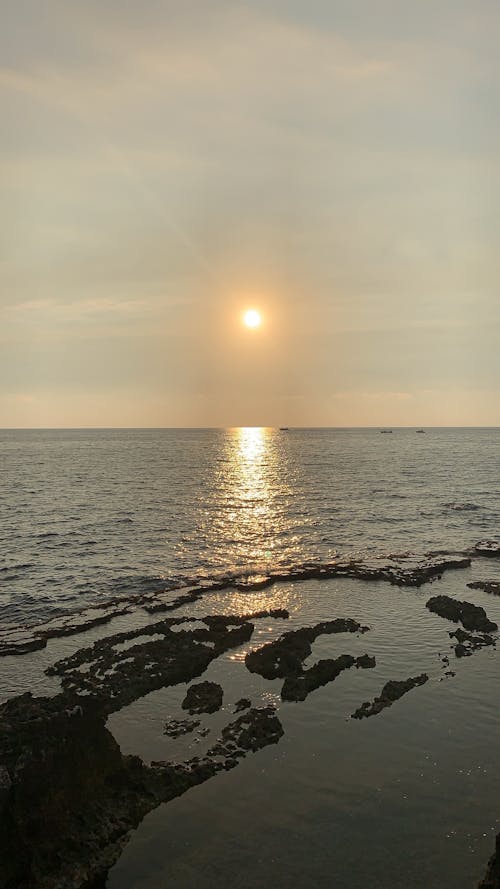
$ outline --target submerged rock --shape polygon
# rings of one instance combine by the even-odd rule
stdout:
[[[396,701],[413,688],[425,684],[429,678],[425,672],[417,676],[402,681],[392,680],[386,683],[381,692],[380,696],[376,697],[373,702],[365,702],[352,714],[351,718],[360,719],[378,714],[384,709],[392,705]]]
[[[426,608],[440,616],[456,623],[461,622],[466,629],[471,630],[475,630],[488,633],[498,630],[497,624],[489,620],[484,609],[466,601],[457,600],[445,595],[441,595],[430,598],[426,604]]]
[[[188,710],[190,714],[213,713],[219,710],[222,705],[223,695],[223,690],[221,686],[213,682],[206,681],[201,683],[193,685],[189,688],[185,697],[181,705],[183,709]]]
[[[500,596],[500,582],[498,581],[486,580],[488,581],[476,581],[468,583],[467,586],[472,589],[479,589],[484,591],[490,594]]]
[[[470,656],[473,652],[486,646],[495,646],[496,640],[490,634],[474,634],[459,628],[455,631],[450,633],[450,638],[455,638],[457,642],[454,647],[456,657],[460,658],[466,656]]]
[[[500,542],[489,540],[484,540],[477,543],[474,548],[475,553],[482,556],[491,557],[500,557]]]
[[[235,707],[234,714],[250,708],[251,706],[251,700],[247,698],[241,698],[236,702]]]
[[[168,721],[165,725],[163,733],[169,737],[176,738],[194,731],[200,724],[200,720],[177,720],[173,719]]]

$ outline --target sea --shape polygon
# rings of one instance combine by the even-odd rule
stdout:
[[[236,428],[224,430],[0,430],[0,623],[3,628],[33,625],[121,597],[165,595],[203,580],[226,579],[219,589],[172,612],[175,616],[247,613],[266,608],[286,608],[290,618],[256,620],[252,640],[212,661],[202,678],[221,684],[224,694],[221,711],[200,718],[207,737],[193,733],[175,740],[164,735],[167,720],[184,718],[185,683],[154,691],[109,716],[108,726],[124,753],[138,754],[146,761],[182,761],[204,754],[234,715],[236,701],[245,695],[254,706],[275,705],[285,732],[279,743],[248,755],[237,768],[221,774],[146,815],[103,882],[107,889],[266,889],[273,886],[314,889],[476,889],[500,829],[500,721],[498,717],[500,660],[494,645],[457,659],[449,633],[457,627],[425,608],[428,598],[439,593],[478,604],[500,625],[500,597],[466,585],[473,580],[500,579],[500,559],[474,558],[470,568],[448,571],[432,583],[414,588],[352,578],[294,580],[295,567],[353,557],[358,562],[469,551],[479,540],[500,538],[500,430],[494,429],[337,429]],[[246,670],[245,654],[284,632],[338,617],[352,617],[370,628],[368,633],[319,636],[305,665],[344,654],[368,654],[377,660],[374,669],[350,669],[299,703],[280,700],[281,680],[269,681]],[[76,635],[50,640],[44,650],[0,658],[0,700],[29,689],[38,694],[57,694],[59,681],[44,672],[54,661],[111,634],[159,620],[140,608]],[[386,682],[424,673],[430,678],[378,715],[360,721],[350,717],[363,702],[375,699]],[[231,584],[231,577],[278,572],[281,580],[266,589],[247,592]]]
[[[73,609],[111,598],[222,575],[290,568],[305,561],[328,561],[336,557],[459,549],[469,546],[476,538],[496,536],[500,529],[500,429],[404,429],[383,434],[377,429],[279,429],[250,427],[229,429],[156,429],[0,430],[0,622],[33,624]]]

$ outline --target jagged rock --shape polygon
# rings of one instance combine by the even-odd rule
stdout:
[[[356,660],[356,666],[363,669],[374,668],[376,665],[376,661],[375,657],[364,654],[366,655],[359,656]]]
[[[302,673],[302,662],[312,653],[311,645],[319,635],[347,632],[366,632],[369,628],[361,626],[356,620],[339,618],[335,620],[322,622],[312,627],[307,627],[287,632],[276,640],[246,654],[245,663],[250,672],[257,673],[267,679],[284,678]]]
[[[418,676],[402,681],[392,680],[386,683],[383,688],[380,696],[376,697],[373,702],[365,702],[352,714],[351,718],[360,719],[378,714],[387,707],[391,706],[396,701],[413,688],[422,685],[427,682],[429,678],[427,674],[423,673]]]
[[[177,720],[173,719],[164,724],[164,734],[170,737],[176,738],[194,731],[200,724],[200,720]]]
[[[495,852],[488,863],[487,870],[485,876],[479,885],[477,889],[500,889],[500,832],[496,838]]]
[[[310,691],[314,690],[334,680],[344,670],[349,668],[355,663],[355,659],[350,655],[342,655],[335,659],[323,659],[319,661],[310,668],[298,675],[291,675],[286,678],[282,688],[281,695],[283,701],[301,701],[305,700]]]
[[[490,594],[500,596],[500,582],[488,580],[489,581],[476,581],[468,583],[467,586],[472,589],[479,589],[484,591]]]
[[[466,601],[457,600],[445,595],[441,595],[430,598],[426,604],[427,608],[440,616],[456,623],[461,622],[466,629],[471,630],[475,630],[487,633],[493,632],[498,629],[497,624],[489,620],[484,609]]]
[[[235,707],[234,714],[250,708],[251,706],[251,700],[247,698],[241,698],[236,702]]]
[[[476,554],[483,556],[490,557],[500,557],[500,542],[488,540],[484,540],[477,543],[474,548]]]
[[[470,655],[475,651],[486,646],[495,646],[495,638],[488,634],[473,634],[459,628],[455,631],[449,633],[450,638],[455,638],[458,643],[454,645],[455,655],[459,658]]]
[[[229,649],[239,646],[250,639],[255,626],[247,620],[237,617],[219,615],[200,619],[206,628],[189,629],[190,618],[168,618],[153,624],[98,640],[89,648],[79,650],[71,656],[61,660],[47,670],[47,674],[59,676],[65,691],[89,695],[99,699],[103,708],[110,713],[154,690],[182,682],[188,682],[202,674],[213,660]],[[151,641],[134,641],[145,636],[155,636]]]
[[[105,874],[120,854],[128,834],[150,810],[217,774],[221,769],[234,767],[246,753],[278,741],[284,731],[273,707],[250,711],[222,731],[221,752],[211,752],[202,759],[196,757],[186,763],[155,763],[149,768],[136,756],[122,756],[117,743],[105,726],[106,713],[99,700],[62,694],[52,698],[35,698],[29,693],[13,699],[0,706],[0,886],[4,889],[81,889],[105,885]]]
[[[223,690],[221,686],[216,683],[206,681],[201,683],[193,685],[189,688],[185,697],[181,705],[183,709],[188,710],[190,714],[211,713],[218,711],[222,705],[223,695]]]

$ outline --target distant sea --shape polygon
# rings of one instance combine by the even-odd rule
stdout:
[[[496,536],[500,523],[499,429],[461,428],[430,428],[420,435],[413,429],[393,429],[392,434],[381,434],[379,429],[309,429],[238,428],[232,429],[0,430],[0,619],[4,624],[35,623],[73,608],[124,595],[226,574],[291,567],[306,561],[327,561],[338,555],[364,556],[468,547],[479,538]]]

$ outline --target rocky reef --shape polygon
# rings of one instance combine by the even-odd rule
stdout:
[[[223,695],[223,689],[219,684],[212,682],[207,681],[190,686],[181,705],[183,709],[188,710],[190,714],[214,713],[219,710],[222,705]]]
[[[318,636],[341,633],[365,633],[369,628],[361,625],[355,620],[342,618],[319,623],[312,627],[306,627],[285,633],[278,639],[248,653],[245,659],[246,665],[250,672],[258,673],[266,679],[285,678],[280,697],[285,701],[303,701],[310,692],[336,679],[342,671],[355,665],[362,668],[375,666],[375,659],[365,655],[358,658],[345,654],[333,659],[322,659],[308,669],[304,669],[304,661],[312,652],[312,644]]]
[[[489,620],[484,609],[466,601],[461,601],[445,595],[440,595],[431,598],[427,601],[426,606],[430,611],[435,613],[444,618],[456,623],[461,622],[467,630],[484,632],[487,633],[495,632],[498,628],[497,624]]]
[[[207,616],[196,622],[197,627],[189,629],[191,618],[168,618],[147,626],[100,639],[89,648],[81,649],[71,656],[59,661],[47,670],[48,674],[59,676],[64,690],[76,694],[85,694],[100,699],[102,708],[110,713],[154,690],[181,682],[187,682],[202,674],[213,660],[228,650],[242,644],[251,638],[255,626],[246,617],[222,616]]]
[[[496,595],[500,596],[500,581],[484,580],[486,581],[476,581],[468,583],[467,586],[472,589],[479,589],[484,591],[492,595]]]
[[[366,718],[378,714],[384,709],[390,706],[413,688],[420,686],[426,683],[429,678],[425,672],[418,676],[409,678],[405,680],[392,680],[386,683],[381,692],[380,696],[376,697],[373,702],[365,702],[353,713],[351,718],[358,719]]]
[[[356,658],[351,655],[345,654],[335,659],[321,659],[310,668],[297,674],[288,675],[281,690],[281,698],[285,701],[304,701],[310,692],[336,679],[343,671],[356,665],[359,668],[370,668],[375,666],[375,658],[365,655]]]
[[[495,851],[488,863],[485,876],[479,885],[477,889],[500,889],[500,832],[496,838],[496,842]]]
[[[0,707],[0,884],[3,889],[73,889],[97,884],[119,855],[128,834],[152,808],[183,793],[191,787],[208,779],[222,769],[233,768],[246,753],[277,742],[284,732],[273,707],[252,709],[223,730],[222,737],[203,759],[195,758],[186,763],[155,763],[149,768],[138,757],[122,755],[116,742],[105,726],[106,715],[99,701],[63,693],[54,698],[35,698],[29,693],[10,700]]]
[[[303,663],[312,651],[311,646],[318,636],[328,634],[365,632],[370,628],[362,626],[356,620],[340,618],[335,620],[321,622],[311,627],[305,627],[285,633],[276,640],[246,654],[245,663],[249,671],[259,674],[267,679],[283,678],[302,673]]]

